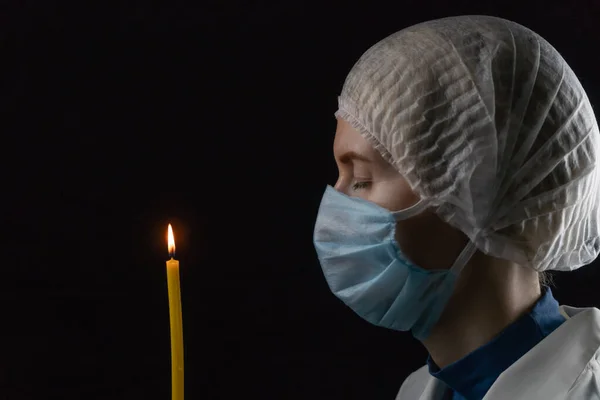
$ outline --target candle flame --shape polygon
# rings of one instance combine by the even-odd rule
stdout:
[[[171,258],[175,255],[175,242],[172,227],[170,223],[168,226],[168,251]]]

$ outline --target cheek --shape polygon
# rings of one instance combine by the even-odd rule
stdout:
[[[403,178],[399,177],[395,177],[394,179],[379,181],[374,183],[370,196],[372,200],[381,206],[391,211],[397,211],[405,209],[415,204],[419,201],[419,196],[415,194]]]
[[[396,228],[396,240],[404,255],[411,261],[421,268],[431,270],[436,269],[443,270],[451,268],[454,262],[458,257],[468,242],[467,237],[460,231],[443,222],[439,217],[432,212],[427,212],[404,221],[398,221]]]
[[[428,220],[422,216],[416,216],[407,220],[397,222],[395,238],[403,254],[411,261],[417,265],[425,269],[429,269],[429,260],[425,257],[427,248],[432,249],[436,247],[429,234],[433,228]]]

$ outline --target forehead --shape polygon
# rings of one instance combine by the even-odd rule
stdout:
[[[359,132],[359,131],[346,121],[338,117],[337,122],[337,126],[334,143],[334,154],[339,157],[348,152],[354,152],[369,158],[375,159],[382,158],[379,154]]]

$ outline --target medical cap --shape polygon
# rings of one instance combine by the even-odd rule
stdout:
[[[371,47],[354,66],[345,81],[336,115],[350,123],[404,176],[411,187],[424,201],[430,201],[436,213],[445,221],[465,233],[481,252],[538,270],[573,270],[594,260],[600,249],[599,226],[599,172],[597,161],[600,143],[598,126],[589,100],[577,77],[557,51],[539,35],[514,22],[488,16],[461,16],[426,22],[395,33]]]

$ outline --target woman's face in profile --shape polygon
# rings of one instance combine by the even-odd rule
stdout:
[[[372,202],[391,211],[403,210],[418,202],[419,196],[413,192],[409,185],[395,167],[386,161],[382,157],[356,129],[343,119],[338,118],[334,144],[334,155],[339,174],[335,189],[351,197],[358,197]],[[397,223],[396,240],[403,252],[412,262],[425,269],[449,269],[468,241],[464,235],[439,219],[434,212],[427,210],[423,213]]]

